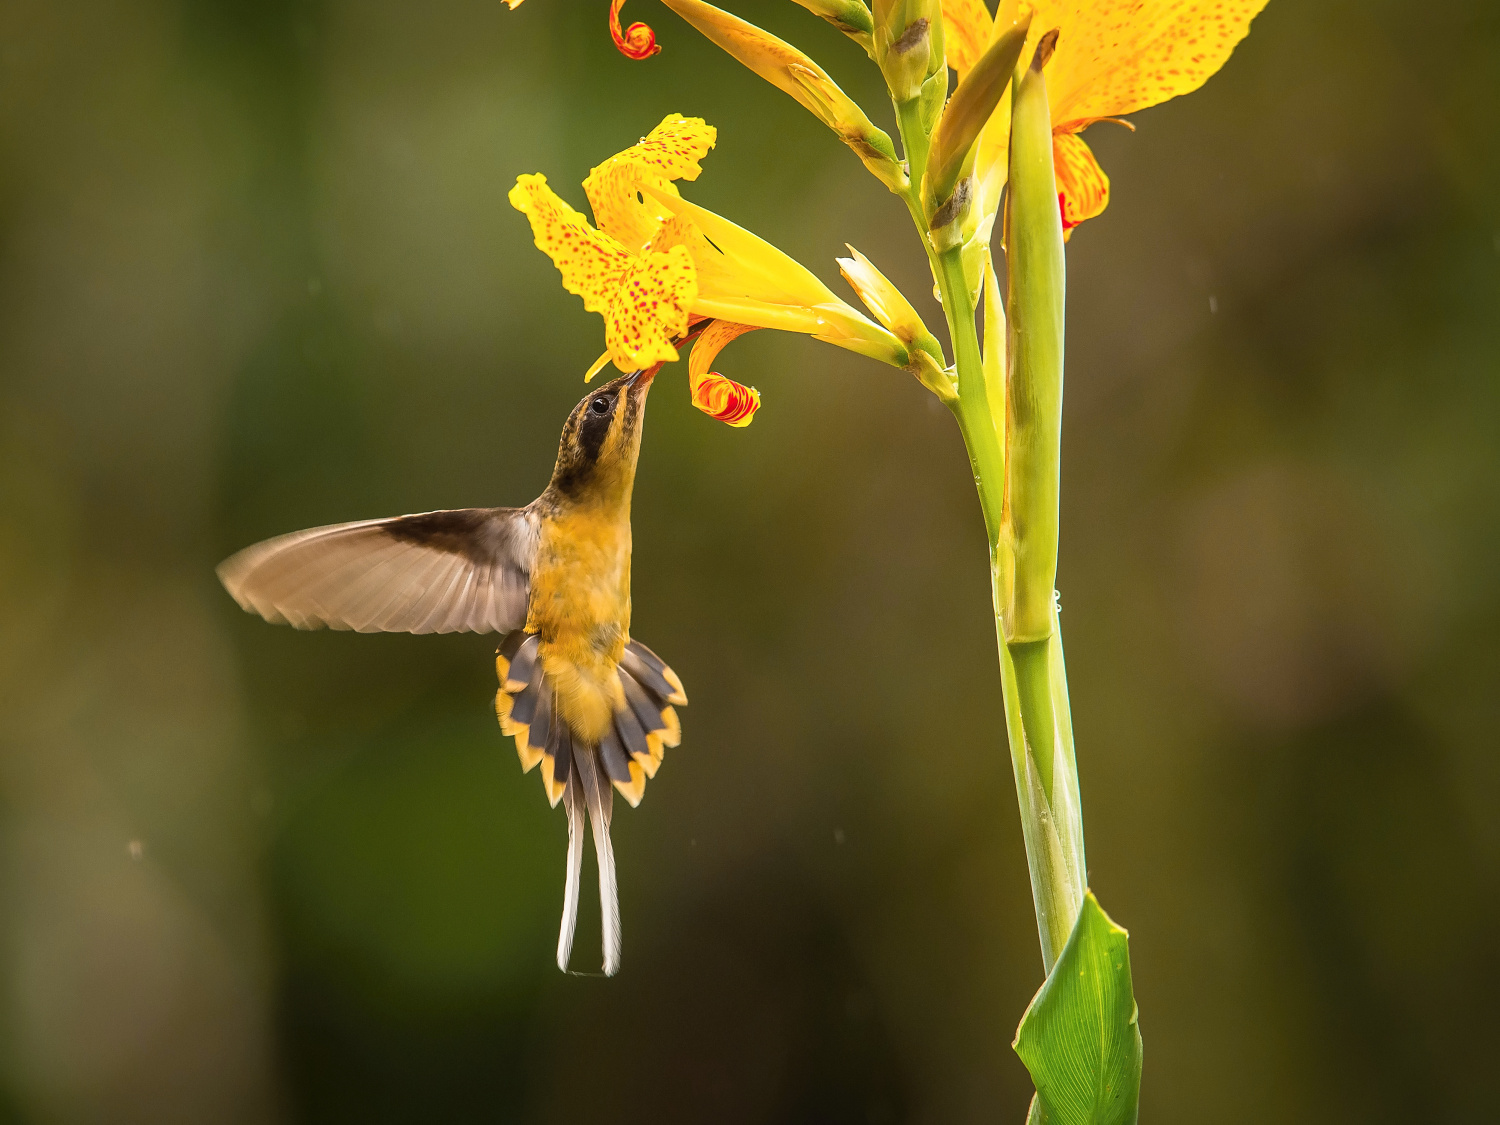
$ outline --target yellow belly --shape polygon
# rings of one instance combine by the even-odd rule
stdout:
[[[630,633],[630,523],[591,510],[560,513],[544,522],[531,575],[527,630],[539,634],[539,659],[543,670],[557,692],[555,713],[563,716],[578,737],[594,743],[603,735],[624,698],[616,671]]]

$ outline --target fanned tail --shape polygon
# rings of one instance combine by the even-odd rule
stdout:
[[[583,742],[558,710],[557,693],[540,663],[540,637],[519,630],[506,637],[496,656],[500,687],[495,703],[502,731],[513,738],[525,772],[540,764],[545,791],[553,807],[564,800],[570,828],[564,905],[557,954],[559,967],[566,971],[575,934],[580,887],[585,817],[591,822],[599,868],[605,974],[614,975],[620,965],[621,935],[614,857],[609,833],[615,788],[634,806],[642,799],[646,780],[655,776],[666,749],[679,745],[682,726],[673,706],[688,703],[679,677],[648,648],[636,641],[628,641],[616,673],[619,687],[612,722],[597,741]]]

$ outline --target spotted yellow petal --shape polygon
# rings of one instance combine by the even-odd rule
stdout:
[[[1101,214],[1109,202],[1109,180],[1085,142],[1075,134],[1057,132],[1053,138],[1053,154],[1055,174],[1065,238],[1069,237],[1072,229],[1084,221]]]
[[[663,180],[674,181],[678,180],[695,181],[701,173],[701,161],[716,144],[717,130],[702,119],[675,114],[669,114],[642,140],[604,163],[599,168],[624,163],[635,165]]]
[[[1060,32],[1056,51],[1046,70],[1053,125],[1071,130],[1098,118],[1125,115],[1197,89],[1224,64],[1268,0],[1029,0],[1034,11],[1031,40],[1056,27]],[[1003,0],[998,18],[1003,19],[1024,0]]]
[[[984,0],[942,0],[941,6],[944,24],[944,44],[948,65],[955,70],[961,80],[983,55],[989,41],[993,20]]]
[[[678,180],[694,181],[702,171],[700,161],[715,144],[717,130],[700,119],[673,114],[667,116],[644,140],[595,167],[583,184],[599,228],[618,240],[630,250],[639,253],[668,214],[649,197],[643,198],[638,186],[642,180],[669,194],[677,193],[671,182]]]
[[[699,409],[713,417],[737,428],[748,426],[760,405],[759,392],[709,370],[721,349],[740,335],[755,330],[755,326],[719,320],[714,320],[695,342],[689,362],[689,383],[692,402]]]
[[[683,247],[675,247],[665,253],[651,252],[634,262],[614,292],[606,318],[606,343],[610,357],[619,369],[627,373],[679,358],[671,340],[686,333],[691,309],[697,294],[696,274],[691,257]]]
[[[519,177],[508,196],[511,205],[528,216],[536,245],[551,258],[561,274],[564,286],[568,291],[581,296],[588,311],[607,313],[623,280],[634,266],[634,257],[612,237],[592,228],[584,217],[553,192],[542,174],[527,174]]]

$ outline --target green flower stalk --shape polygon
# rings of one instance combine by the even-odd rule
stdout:
[[[959,395],[950,403],[966,441],[990,539],[995,611],[1012,758],[1045,968],[1050,973],[1073,927],[1086,889],[1082,821],[1063,656],[1054,591],[1057,558],[1063,365],[1064,250],[1051,153],[1051,132],[1044,73],[1056,36],[1042,39],[1012,98],[1011,175],[1007,214],[1010,287],[1008,316],[1003,315],[992,268],[987,270],[988,358],[979,348],[960,244],[933,246],[939,265],[939,284],[956,352]],[[1023,26],[991,48],[1014,63],[1027,29]],[[948,113],[972,112],[956,94]],[[970,158],[971,153],[945,154],[950,163]],[[993,106],[1001,91],[986,82]],[[933,164],[922,170],[924,182],[932,183]],[[963,129],[972,144],[978,129]]]

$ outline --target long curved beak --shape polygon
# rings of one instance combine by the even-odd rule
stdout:
[[[648,388],[663,364],[658,364],[652,367],[633,373],[629,378],[629,385],[634,389],[644,390]]]

